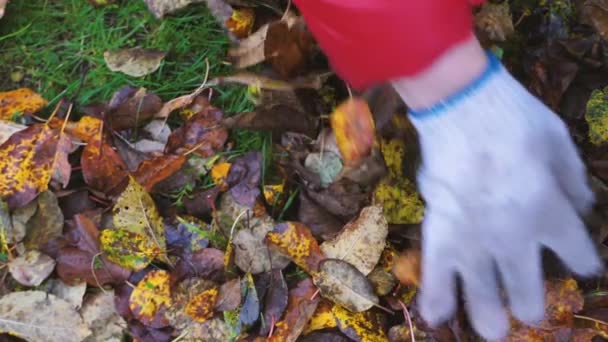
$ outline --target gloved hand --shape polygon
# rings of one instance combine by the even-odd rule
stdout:
[[[484,72],[464,89],[429,109],[410,113],[411,119],[419,134],[423,161],[418,180],[421,194],[428,201],[423,224],[422,275],[419,302],[423,318],[431,324],[437,324],[451,317],[456,307],[455,286],[457,273],[461,278],[469,317],[476,331],[487,339],[503,338],[510,326],[501,300],[495,270],[504,287],[512,313],[521,321],[532,323],[544,317],[544,290],[540,247],[550,247],[576,274],[588,276],[600,270],[602,264],[579,216],[592,205],[593,195],[587,185],[585,170],[565,125],[553,112],[521,86],[494,57],[490,57]]]

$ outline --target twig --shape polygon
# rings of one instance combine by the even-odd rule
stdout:
[[[402,308],[404,313],[404,316],[405,318],[408,323],[411,337],[411,341],[413,342],[417,341],[415,339],[414,329],[409,312],[405,304],[402,300],[400,300],[398,301]]]
[[[579,319],[591,321],[596,323],[599,324],[608,326],[608,323],[605,322],[598,319],[593,318],[591,317],[580,315],[575,314],[574,317]]]

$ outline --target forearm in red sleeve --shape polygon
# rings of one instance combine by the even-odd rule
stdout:
[[[472,6],[485,0],[293,0],[304,16],[308,26],[338,74],[355,88],[361,88],[400,77],[412,76],[422,71],[446,50],[458,43],[464,41],[472,35]]]

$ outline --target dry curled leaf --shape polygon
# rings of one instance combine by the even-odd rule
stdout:
[[[28,88],[22,88],[6,92],[0,92],[0,120],[11,120],[15,114],[34,114],[46,106],[48,102],[44,98]],[[0,5],[0,11],[3,10],[1,3]]]
[[[41,291],[23,291],[8,294],[0,298],[0,332],[6,332],[32,341],[49,342],[63,341],[68,342],[79,342],[91,334],[91,332],[79,314],[70,303],[51,294]]]
[[[386,244],[386,238],[388,234],[388,225],[382,211],[382,207],[378,206],[369,206],[361,210],[359,217],[355,220],[348,223],[339,234],[332,240],[328,240],[321,244],[320,249],[328,258],[344,260],[354,266],[364,275],[368,275],[374,268],[378,262]]]
[[[268,233],[266,237],[267,241],[278,249],[283,253],[291,258],[294,263],[310,274],[317,272],[319,268],[319,264],[325,257],[320,248],[316,240],[308,228],[299,222],[289,222],[276,225],[273,231]]]
[[[169,324],[165,316],[165,312],[171,304],[171,295],[169,285],[170,281],[170,277],[169,273],[163,270],[153,270],[148,273],[137,285],[131,294],[129,301],[129,307],[134,316],[141,322],[146,325],[153,328],[161,328]]]
[[[166,55],[166,52],[150,49],[143,49],[139,47],[134,48],[124,49],[109,51],[104,52],[104,59],[108,67],[112,71],[117,71],[133,77],[141,77],[149,74],[155,71],[159,68],[162,61]]]
[[[319,272],[313,276],[314,283],[319,289],[322,296],[342,306],[352,312],[360,312],[365,311],[378,304],[379,300],[375,294],[372,286],[368,279],[362,274],[355,267],[344,261],[336,259],[325,259],[319,263]]]

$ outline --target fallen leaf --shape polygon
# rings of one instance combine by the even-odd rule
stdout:
[[[336,328],[337,326],[336,318],[331,309],[336,305],[328,300],[322,299],[318,305],[315,312],[308,323],[303,333],[303,334],[307,335],[312,332],[319,330]]]
[[[169,287],[169,273],[163,270],[152,270],[137,284],[130,297],[129,306],[134,316],[142,323],[153,328],[161,328],[167,326],[169,323],[165,317],[165,312],[171,304],[171,295]]]
[[[138,271],[142,270],[152,262],[157,257],[164,253],[155,242],[146,236],[141,234],[122,229],[106,229],[101,232],[100,239],[100,246],[108,260],[120,266],[133,271]]]
[[[305,134],[310,136],[314,134],[317,124],[317,119],[312,117],[311,115],[298,105],[289,103],[276,102],[263,102],[257,106],[253,112],[247,112],[228,117],[222,120],[222,124],[227,128],[263,131],[269,131],[280,136],[285,131]]]
[[[363,207],[369,205],[369,193],[365,188],[350,180],[343,178],[334,182],[324,189],[307,189],[306,193],[308,197],[331,214],[342,220],[347,221],[355,217]]]
[[[239,326],[247,328],[251,326],[258,320],[260,313],[260,304],[258,296],[253,279],[252,274],[248,272],[241,282],[241,290],[243,294],[243,299],[239,317]]]
[[[389,141],[383,141],[381,147],[382,153],[389,172],[380,182],[376,187],[373,194],[375,203],[382,205],[385,217],[389,224],[406,224],[421,223],[424,209],[422,201],[413,183],[403,175],[403,163],[405,147],[403,140],[394,139]]]
[[[38,206],[37,201],[30,201],[27,205],[19,207],[14,210],[12,214],[11,221],[11,225],[5,222],[5,227],[7,235],[7,242],[13,244],[19,243],[25,238],[27,230],[27,222],[33,217],[37,210]],[[7,206],[6,202],[2,202],[3,204],[3,210],[5,215],[10,215],[8,206]]]
[[[373,287],[365,276],[358,271],[355,267],[344,261],[336,259],[325,259],[319,263],[319,272],[312,277],[315,284],[319,289],[322,296],[328,299],[352,312],[360,312],[365,311],[378,304],[379,301],[373,290]]]
[[[239,278],[236,278],[225,283],[220,286],[217,302],[216,300],[215,310],[220,311],[228,311],[237,309],[241,303],[241,282]]]
[[[584,17],[589,18],[590,23],[600,36],[604,39],[608,39],[608,7],[605,0],[588,0],[583,3],[581,12]]]
[[[158,19],[160,19],[167,15],[184,8],[193,3],[199,3],[207,1],[205,0],[144,0],[150,12]]]
[[[131,272],[109,261],[105,256],[100,254],[99,239],[99,232],[94,222],[86,216],[81,214],[74,215],[74,224],[68,224],[67,229],[65,234],[68,240],[68,244],[60,249],[56,259],[57,265],[56,269],[59,276],[65,283],[73,285],[79,283],[82,279],[92,286],[101,286],[108,283],[119,284],[129,278]]]
[[[261,193],[259,187],[261,178],[262,160],[262,156],[260,152],[256,151],[251,151],[240,157],[233,160],[227,178],[227,182],[230,187],[230,191],[229,192],[236,203],[249,208],[253,208],[255,206],[256,200]]]
[[[195,321],[200,323],[204,322],[213,317],[214,311],[215,306],[217,301],[219,291],[217,287],[213,287],[201,292],[190,299],[185,308],[185,313],[191,317]]]
[[[214,165],[210,173],[214,183],[217,186],[223,191],[228,190],[228,184],[226,180],[230,171],[231,163],[226,162],[222,162]]]
[[[273,270],[270,274],[270,283],[267,292],[264,297],[263,313],[262,314],[263,318],[259,333],[260,335],[267,336],[271,328],[271,323],[276,322],[279,320],[286,308],[288,303],[288,288],[281,270]]]
[[[388,234],[388,224],[383,216],[382,207],[378,206],[370,206],[362,209],[359,216],[356,220],[349,222],[343,229],[334,239],[323,242],[320,247],[321,251],[329,258],[343,260],[354,266],[364,275],[368,275],[375,267],[385,247],[385,241]]]
[[[247,37],[251,32],[255,19],[255,13],[252,9],[248,8],[244,8],[242,9],[236,9],[232,11],[232,14],[229,19],[226,20],[226,26],[237,38],[241,39]]]
[[[18,89],[6,92],[0,92],[0,120],[11,120],[15,114],[33,114],[44,108],[48,103],[44,98],[30,89],[26,88]],[[0,11],[4,10],[3,5],[5,4],[0,4]]]
[[[111,128],[118,131],[142,126],[155,116],[162,107],[164,102],[154,93],[148,92],[146,88],[137,88],[130,86],[125,86],[117,91],[107,105],[108,112],[106,116]]]
[[[51,342],[61,341],[70,342],[79,342],[91,334],[90,331],[77,311],[67,302],[43,291],[24,291],[10,293],[0,298],[0,332],[6,332],[32,341]]]
[[[342,162],[339,156],[331,152],[325,152],[321,153],[310,153],[305,160],[305,167],[311,171],[319,175],[321,184],[321,186],[326,187],[337,179],[343,167]]]
[[[316,332],[316,331],[301,337],[297,340],[300,342],[350,342],[351,340],[338,332],[331,332],[333,331],[325,332]]]
[[[124,333],[123,331],[126,326],[126,322],[117,312],[114,306],[114,290],[106,290],[106,291],[93,294],[87,297],[80,312],[86,325],[92,330],[92,336],[84,341],[89,342],[100,342],[104,341],[111,342],[120,342]]]
[[[27,126],[15,123],[10,121],[0,120],[0,144],[2,144],[8,140],[14,133],[21,131],[27,128]]]
[[[319,265],[326,257],[321,250],[316,240],[312,235],[309,229],[301,223],[295,222],[288,222],[276,225],[273,231],[269,232],[266,237],[267,241],[286,255],[289,256],[294,263],[310,274],[316,273],[319,269]]]
[[[180,281],[189,277],[193,277],[209,279],[215,279],[218,274],[223,274],[224,265],[223,263],[224,253],[218,249],[212,248],[205,248],[190,254],[188,254],[182,259],[178,263],[175,270],[172,275],[175,281]]]
[[[492,42],[503,42],[514,33],[514,28],[512,18],[510,12],[509,3],[499,3],[501,4],[485,3],[480,10],[475,16],[475,26],[477,30],[481,35],[481,40],[484,41],[486,40]]]
[[[128,171],[126,164],[117,152],[104,140],[100,138],[89,142],[85,147],[82,153],[80,162],[82,167],[82,172],[85,182],[92,188],[103,193],[110,194],[120,193],[126,184],[127,181]]]
[[[384,342],[389,341],[378,318],[378,315],[371,311],[353,313],[346,309],[338,305],[333,305],[332,312],[336,318],[338,329],[354,341]]]
[[[179,331],[190,330],[194,327],[208,320],[209,317],[198,323],[193,316],[196,315],[196,307],[190,304],[195,302],[198,296],[204,293],[206,294],[200,297],[203,299],[209,294],[208,290],[218,289],[216,284],[208,279],[196,277],[192,277],[179,282],[176,287],[170,285],[171,291],[171,305],[167,306],[166,310],[164,314],[170,326]],[[207,304],[204,314],[213,314],[213,306],[209,307]]]
[[[64,222],[64,216],[58,204],[56,195],[51,191],[45,191],[38,195],[36,199],[37,208],[35,214],[26,222],[26,235],[23,241],[26,247],[30,249],[41,249],[51,240],[58,237],[62,234]]]
[[[586,107],[585,119],[589,126],[589,140],[594,144],[600,146],[606,144],[608,141],[608,101],[606,92],[608,88],[604,88],[603,90],[599,89],[592,92]]]
[[[343,227],[343,223],[331,214],[321,206],[312,201],[306,193],[302,192],[299,197],[300,200],[300,204],[298,212],[298,220],[310,228],[313,235],[318,238],[322,238],[324,240],[328,240],[334,238]]]
[[[384,296],[389,294],[399,282],[393,272],[396,263],[397,253],[393,247],[389,245],[383,251],[379,262],[371,273],[367,277],[373,285],[375,293],[379,296]]]
[[[95,117],[84,115],[78,122],[70,121],[66,122],[64,130],[67,134],[84,142],[88,142],[92,140],[100,134],[103,126],[103,121]],[[51,128],[60,129],[64,126],[64,120],[54,117],[47,122]]]
[[[35,124],[21,131],[15,133],[5,142],[0,147],[0,195],[8,204],[11,209],[25,205],[36,197],[39,193],[47,190],[53,169],[59,138],[59,133],[43,124]]]
[[[310,278],[306,278],[298,283],[295,288],[291,289],[289,292],[288,304],[284,318],[276,324],[273,335],[268,340],[268,342],[295,342],[303,331],[307,323],[314,313],[321,299],[317,296],[313,298],[316,290]]]
[[[151,191],[155,185],[169,177],[181,169],[187,159],[184,155],[163,155],[161,156],[147,160],[140,164],[137,170],[133,175],[137,182],[142,185],[146,191]]]
[[[393,265],[392,270],[393,274],[395,275],[402,285],[411,285],[418,286],[420,281],[421,267],[421,255],[420,250],[410,249],[403,252],[398,256]]]
[[[334,132],[341,155],[344,159],[345,164],[350,165],[355,165],[362,159],[370,154],[374,143],[375,135],[375,125],[368,105],[366,101],[360,98],[352,97],[340,104],[333,112],[330,116],[331,126]]]
[[[305,88],[318,90],[321,89],[324,79],[323,75],[316,75],[297,77],[289,80],[289,82],[284,81],[245,71],[241,71],[231,75],[218,77],[211,80],[206,84],[209,86],[213,86],[233,83],[246,85],[255,89],[261,89],[283,91],[290,91],[301,88]]]
[[[55,159],[53,165],[53,172],[51,176],[52,180],[62,185],[65,190],[70,180],[72,169],[70,162],[68,160],[68,156],[72,151],[74,146],[70,138],[66,134],[61,134],[57,146],[57,151]]]
[[[8,264],[8,269],[14,279],[22,285],[33,287],[40,285],[53,271],[55,267],[55,262],[51,257],[36,250],[31,250],[12,260]]]
[[[124,49],[104,52],[104,59],[109,69],[115,72],[121,72],[127,75],[135,77],[141,77],[152,73],[158,69],[166,54],[166,52],[150,49],[145,49],[138,47],[134,48]]]
[[[48,280],[47,284],[49,292],[71,304],[74,309],[79,310],[82,306],[84,296],[87,289],[87,286],[86,282],[82,281],[72,285],[67,284],[60,279],[53,278]]]

